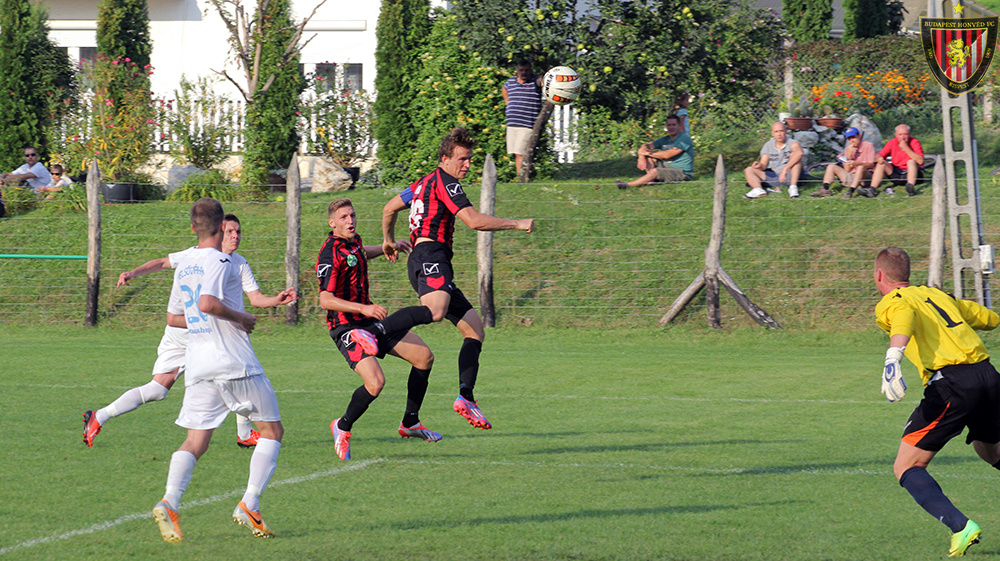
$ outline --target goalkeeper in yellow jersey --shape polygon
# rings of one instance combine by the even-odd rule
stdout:
[[[992,330],[1000,325],[998,314],[975,302],[957,299],[935,288],[909,285],[910,263],[908,253],[897,247],[888,247],[880,252],[875,260],[874,279],[882,298],[875,309],[877,324],[890,335],[890,347],[887,352],[882,378],[882,392],[892,402],[903,399],[906,387],[900,372],[900,361],[904,354],[916,367],[925,386],[924,396],[907,421],[893,469],[899,482],[927,512],[950,528],[952,533],[949,557],[963,556],[968,547],[979,542],[980,528],[953,505],[926,469],[934,456],[951,439],[969,427],[967,440],[983,460],[1000,470],[1000,376],[989,360],[989,355],[975,330]]]

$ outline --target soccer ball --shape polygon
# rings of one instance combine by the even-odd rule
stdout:
[[[542,92],[545,100],[557,105],[565,105],[573,102],[579,97],[582,87],[582,82],[579,75],[571,68],[564,66],[558,66],[549,70],[544,76],[542,82]]]

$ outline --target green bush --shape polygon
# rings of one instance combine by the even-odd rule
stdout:
[[[164,113],[172,135],[177,141],[172,154],[177,161],[182,162],[186,161],[200,169],[209,169],[225,160],[229,155],[229,150],[235,118],[235,111],[229,106],[227,98],[216,95],[211,82],[202,76],[193,82],[182,76],[179,87],[175,92],[176,113],[168,111]]]
[[[283,60],[286,47],[290,42],[295,28],[291,19],[291,9],[289,0],[273,0],[267,4],[267,11],[262,16],[262,24],[253,37],[252,44],[261,48],[259,75],[265,77],[275,74],[275,78],[264,92],[262,88],[253,93],[253,101],[247,104],[244,133],[243,168],[243,199],[260,200],[266,199],[268,188],[268,174],[270,170],[287,168],[293,155],[298,150],[299,136],[297,129],[299,104],[299,97],[305,87],[305,81],[299,69],[297,56],[287,61]]]
[[[194,202],[201,198],[208,197],[223,201],[237,200],[239,193],[237,186],[227,178],[226,174],[222,170],[211,169],[190,176],[182,182],[181,186],[167,197],[167,200],[175,201]]]
[[[22,187],[2,186],[0,190],[7,214],[20,213],[28,212],[37,208],[39,204],[39,200],[37,196],[30,187]]]

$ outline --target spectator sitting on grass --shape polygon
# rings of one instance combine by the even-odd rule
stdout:
[[[786,125],[781,122],[775,122],[771,128],[772,138],[764,144],[760,152],[760,160],[754,162],[744,170],[747,185],[751,189],[743,197],[753,199],[764,197],[769,193],[780,193],[780,185],[788,186],[789,197],[795,198],[799,196],[797,183],[802,171],[803,151],[798,141],[788,139]]]
[[[38,161],[39,155],[37,150],[33,147],[26,147],[24,150],[24,156],[26,163],[9,173],[0,174],[0,183],[7,185],[19,186],[22,182],[27,182],[30,187],[36,192],[41,188],[46,186],[52,181],[48,170]]]
[[[677,115],[669,115],[666,122],[668,135],[641,146],[638,151],[638,158],[637,167],[641,170],[645,171],[645,175],[628,183],[616,179],[616,185],[621,189],[640,186],[656,181],[664,183],[671,183],[691,180],[692,175],[694,151],[693,144],[689,135],[683,131],[680,119]]]
[[[47,186],[36,189],[36,193],[50,193],[45,197],[48,199],[54,198],[54,193],[62,191],[63,187],[72,189],[73,182],[65,173],[64,168],[58,164],[52,164],[49,169],[51,180]]]
[[[875,165],[875,148],[871,142],[863,141],[863,135],[856,127],[850,127],[843,132],[848,143],[843,153],[837,157],[838,163],[829,164],[826,168],[822,187],[810,195],[814,197],[825,197],[831,195],[830,187],[835,176],[847,187],[843,199],[850,199],[863,181],[867,178],[869,172]],[[869,188],[861,188],[860,193],[865,196],[874,196],[874,191]]]
[[[871,187],[875,195],[883,177],[887,175],[892,182],[897,185],[905,185],[908,196],[916,195],[915,182],[922,180],[924,176],[922,167],[924,163],[924,155],[920,141],[910,136],[910,126],[901,123],[895,129],[895,135],[878,153],[878,160],[872,175]],[[893,187],[887,187],[885,191],[886,195],[894,195]]]

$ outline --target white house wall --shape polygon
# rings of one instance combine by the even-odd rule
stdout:
[[[151,62],[155,69],[152,79],[152,87],[157,96],[170,97],[181,77],[216,76],[213,71],[224,69],[239,81],[242,74],[233,61],[228,42],[228,32],[220,17],[208,0],[149,0],[150,30],[153,43]],[[302,52],[301,59],[307,73],[312,71],[318,62],[362,64],[364,89],[374,90],[376,41],[375,32],[380,6],[380,2],[363,0],[327,0],[308,23],[304,37],[314,37]],[[96,22],[98,0],[47,0],[50,18],[51,37],[59,46],[66,47],[73,58],[79,58],[81,48],[96,48]],[[310,14],[318,1],[293,2],[293,20],[300,21]],[[239,92],[232,85],[220,82],[216,91],[237,97]],[[244,0],[251,15],[255,0]]]

